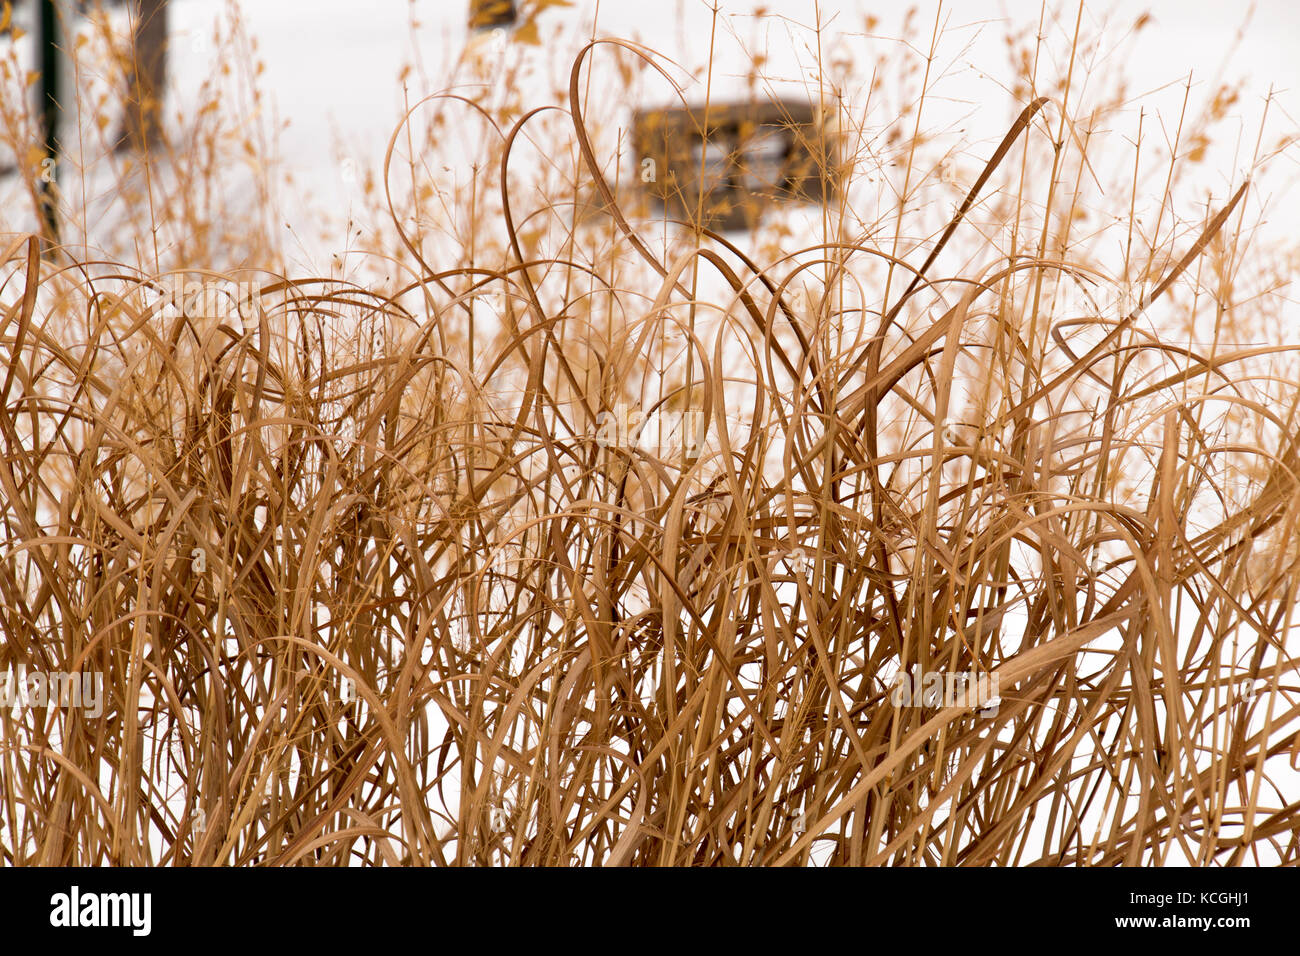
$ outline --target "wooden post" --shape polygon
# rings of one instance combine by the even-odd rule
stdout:
[[[117,144],[119,149],[131,148],[145,153],[161,143],[162,107],[166,83],[168,27],[167,0],[134,0],[134,16],[132,46],[132,63],[128,81],[124,127]]]

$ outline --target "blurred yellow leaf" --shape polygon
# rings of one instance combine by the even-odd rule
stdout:
[[[529,45],[540,46],[541,42],[535,20],[529,19],[515,31],[514,37],[516,41]]]

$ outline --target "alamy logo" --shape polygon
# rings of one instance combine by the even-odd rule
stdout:
[[[85,709],[89,718],[97,718],[103,714],[103,677],[102,673],[85,671],[77,673],[57,672],[27,672],[21,664],[16,672],[0,673],[0,712],[48,706],[70,709]]]
[[[640,408],[619,404],[614,410],[600,412],[595,422],[594,439],[601,448],[638,449],[649,452],[684,450],[689,455],[695,455],[701,450],[707,434],[707,423],[702,409],[691,409],[684,411],[663,410],[647,414]]]
[[[904,670],[892,690],[891,701],[895,707],[966,707],[978,710],[981,716],[990,717],[997,714],[1000,703],[999,689],[1000,675],[995,672],[947,672],[935,671],[912,675]]]
[[[151,893],[139,893],[80,892],[79,887],[73,884],[69,893],[56,893],[51,898],[50,926],[58,928],[99,927],[130,927],[134,936],[148,936],[151,931]]]
[[[171,276],[170,281],[163,291],[163,303],[174,307],[182,313],[190,316],[213,317],[222,319],[237,318],[244,326],[252,326],[257,322],[261,296],[258,288],[253,282],[205,281],[186,281],[185,276],[179,273]]]

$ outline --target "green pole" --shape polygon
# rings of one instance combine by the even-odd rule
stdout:
[[[60,70],[59,31],[57,0],[39,0],[39,74],[38,99],[44,155],[39,176],[40,219],[47,250],[59,240],[54,188],[57,184],[59,152],[58,147],[58,124],[60,113]]]

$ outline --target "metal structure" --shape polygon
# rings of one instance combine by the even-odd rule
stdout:
[[[822,203],[837,195],[839,179],[836,144],[817,108],[806,102],[782,100],[687,108],[640,110],[634,116],[633,141],[640,164],[640,179],[651,196],[677,217],[709,227],[724,231],[754,227],[764,208],[775,202],[796,201]]]
[[[47,249],[58,243],[59,231],[56,210],[55,188],[57,184],[59,151],[58,140],[60,111],[61,43],[58,5],[56,0],[39,0],[38,25],[39,69],[38,104],[41,126],[43,158],[39,179],[39,199],[42,233]]]

